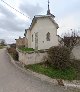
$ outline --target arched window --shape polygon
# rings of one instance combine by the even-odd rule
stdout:
[[[33,41],[33,34],[32,36],[32,43]]]
[[[50,41],[50,35],[49,31],[46,35],[46,40],[49,41]]]

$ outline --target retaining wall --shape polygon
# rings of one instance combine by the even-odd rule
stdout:
[[[80,60],[80,46],[74,46],[73,50],[72,51],[74,58],[74,59],[79,60]]]
[[[44,58],[47,56],[47,52],[39,53],[41,52],[28,52],[26,53],[18,50],[19,57],[19,61],[23,63],[24,64],[29,65],[30,64],[34,64],[43,62]]]

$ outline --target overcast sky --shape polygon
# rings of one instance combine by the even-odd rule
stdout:
[[[10,5],[24,14],[25,15],[22,15],[8,6],[0,0],[0,39],[6,39],[7,44],[8,43],[12,43],[15,42],[15,38],[16,40],[19,36],[23,37],[24,36],[25,28],[26,30],[29,26],[31,22],[31,20],[35,15],[39,15],[41,14],[45,15],[47,12],[47,0],[3,0],[6,2]],[[56,17],[55,19],[56,21],[59,25],[58,34],[60,34],[61,36],[61,34],[66,32],[66,31],[71,29],[75,29],[79,30],[80,28],[80,0],[50,0],[50,7],[51,13],[55,15]]]

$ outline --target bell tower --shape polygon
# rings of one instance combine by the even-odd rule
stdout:
[[[50,13],[49,2],[50,4],[49,0],[48,1],[48,6],[47,15],[48,15],[52,14]]]

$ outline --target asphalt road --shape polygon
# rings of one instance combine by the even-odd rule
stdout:
[[[18,69],[11,63],[9,58],[5,49],[1,49],[0,52],[0,92],[80,92],[80,91],[76,90],[77,91],[71,91],[73,90],[66,89],[63,87],[58,86],[53,84],[51,84],[45,81],[43,81],[36,77],[31,74],[32,73],[27,72],[25,73]]]

